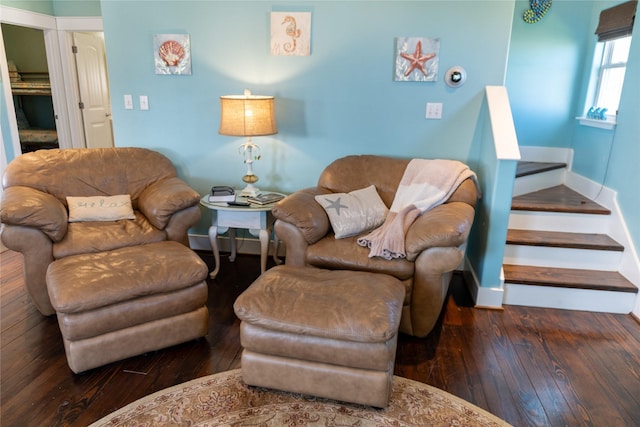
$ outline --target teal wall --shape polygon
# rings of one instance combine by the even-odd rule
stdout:
[[[624,90],[619,109],[618,122],[615,132],[610,136],[612,143],[609,166],[606,172],[604,182],[605,186],[618,190],[618,202],[625,216],[630,233],[634,240],[636,249],[640,251],[640,191],[638,187],[640,159],[640,25],[640,19],[636,19],[634,29],[635,36],[632,41],[629,64],[625,75]]]
[[[54,13],[55,16],[101,16],[101,7],[100,0],[52,0]],[[119,0],[111,0],[115,2]]]
[[[52,0],[0,0],[0,5],[5,6],[26,10],[33,12],[49,15],[54,15],[53,3]]]
[[[170,156],[186,180],[200,192],[205,192],[213,183],[240,186],[245,169],[237,150],[242,139],[218,135],[219,95],[239,94],[247,87],[257,94],[274,94],[279,133],[271,137],[253,138],[261,147],[262,159],[254,164],[260,187],[288,192],[314,185],[321,170],[332,160],[348,154],[372,153],[406,157],[442,157],[467,160],[484,94],[485,85],[503,85],[514,3],[507,1],[444,1],[363,3],[358,1],[302,2],[294,9],[312,12],[312,52],[310,57],[286,57],[269,55],[269,13],[283,7],[273,2],[191,1],[172,2],[160,1],[102,2],[102,8],[113,108],[115,141],[118,146],[134,145],[154,148]],[[432,83],[403,83],[393,81],[395,38],[399,36],[439,37],[441,42],[439,80]],[[153,62],[153,34],[188,33],[191,37],[193,74],[189,76],[154,75]],[[445,71],[455,64],[467,68],[468,82],[459,89],[451,89],[441,80]],[[425,120],[425,105],[427,101],[444,103],[442,120]],[[149,96],[150,111],[139,111],[138,95]],[[135,110],[124,110],[123,94],[133,94]],[[196,231],[204,234],[210,218],[204,218]]]
[[[589,42],[594,36],[590,24],[594,10],[593,1],[555,0],[547,14],[538,22],[534,24],[526,23],[522,18],[523,11],[529,8],[530,0],[516,0],[510,50],[508,61],[506,85],[508,89],[519,146],[557,147],[570,147],[572,143],[575,119],[582,107],[579,95],[586,62],[592,55]]]
[[[637,249],[640,248],[640,192],[638,188],[638,165],[640,165],[640,97],[640,25],[636,19],[627,70],[617,119],[618,123],[614,130],[604,130],[586,127],[575,124],[575,137],[572,146],[575,152],[574,168],[575,172],[617,191],[620,208],[624,214],[626,222]],[[620,2],[597,1],[594,6],[597,11]],[[582,91],[586,91],[588,76],[584,75]],[[597,12],[590,26],[594,29],[597,22]],[[592,38],[590,48],[591,52],[596,41]],[[608,163],[598,160],[609,159]],[[593,60],[591,55],[588,60]]]

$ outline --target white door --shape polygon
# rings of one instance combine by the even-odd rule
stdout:
[[[101,33],[78,33],[73,33],[74,45],[78,48],[75,56],[77,70],[80,99],[83,106],[82,111],[86,148],[110,147],[114,146],[113,139],[110,102],[104,40]]]

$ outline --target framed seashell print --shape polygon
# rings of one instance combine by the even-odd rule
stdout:
[[[191,58],[190,39],[188,34],[156,34],[154,37],[154,50],[155,74],[170,74],[191,75]]]

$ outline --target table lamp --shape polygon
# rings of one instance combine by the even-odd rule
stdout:
[[[251,95],[250,90],[245,90],[243,95],[229,95],[220,97],[221,107],[219,134],[233,136],[244,136],[248,138],[246,142],[240,146],[239,150],[247,167],[247,171],[242,180],[248,185],[239,193],[243,197],[255,197],[261,193],[253,184],[259,180],[253,171],[252,165],[254,161],[260,159],[260,149],[258,145],[252,142],[252,136],[260,136],[276,134],[277,130],[274,113],[274,96],[261,96]]]

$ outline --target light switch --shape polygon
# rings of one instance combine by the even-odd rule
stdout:
[[[124,97],[124,105],[125,109],[132,110],[133,108],[133,102],[132,95],[128,94],[125,94]]]
[[[427,103],[426,106],[426,116],[424,116],[428,119],[441,119],[442,117],[442,108],[443,104],[441,103]]]
[[[149,110],[149,108],[148,97],[145,95],[140,95],[139,98],[140,109],[143,110]]]

